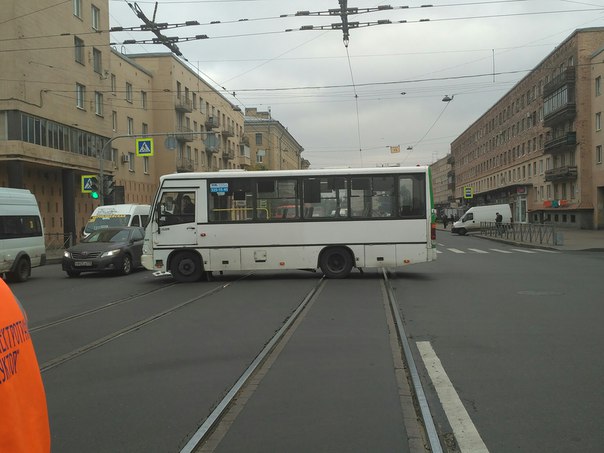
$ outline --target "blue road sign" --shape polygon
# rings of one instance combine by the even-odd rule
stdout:
[[[154,145],[153,138],[141,138],[136,140],[136,156],[153,156],[154,152]]]

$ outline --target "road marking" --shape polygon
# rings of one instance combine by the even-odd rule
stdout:
[[[476,253],[487,254],[490,252],[478,249],[469,248],[469,250],[476,252]]]
[[[556,250],[540,249],[533,249],[539,252],[551,253],[556,254],[560,253],[561,252]]]
[[[512,249],[512,250],[520,252],[529,254],[533,254],[536,253],[535,251],[523,249]]]
[[[430,343],[426,341],[416,343],[421,357],[440,400],[447,418],[455,436],[460,452],[465,453],[488,453],[488,450],[459,397],[445,371],[440,360],[437,356]]]
[[[510,254],[514,252],[508,251],[497,249],[489,249],[496,252],[507,254]]]
[[[448,248],[448,250],[453,252],[456,253],[460,254],[464,254],[465,252],[458,249],[452,248]]]

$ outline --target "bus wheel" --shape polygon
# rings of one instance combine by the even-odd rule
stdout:
[[[9,272],[10,280],[16,282],[22,282],[26,281],[29,277],[31,273],[31,268],[30,263],[28,259],[22,256],[19,260],[15,268],[15,272]]]
[[[179,252],[172,260],[170,268],[170,271],[175,280],[179,282],[192,282],[200,280],[203,272],[200,256],[192,252]]]
[[[334,247],[326,250],[321,254],[320,261],[320,267],[325,276],[332,279],[345,278],[349,275],[353,265],[352,257],[349,251],[341,247]]]

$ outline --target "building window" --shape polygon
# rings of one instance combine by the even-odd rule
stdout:
[[[133,135],[134,133],[134,128],[133,126],[134,122],[133,118],[129,117],[127,117],[127,129],[128,135]]]
[[[82,0],[73,0],[73,15],[81,19],[82,17]]]
[[[103,116],[103,94],[99,92],[95,92],[95,111],[96,115]]]
[[[132,84],[127,82],[126,85],[126,101],[132,103],[133,97]]]
[[[74,45],[75,57],[75,61],[81,64],[84,64],[84,41],[78,37],[74,37]]]
[[[597,112],[595,116],[595,127],[596,131],[600,131],[601,129],[601,112]]]
[[[149,157],[147,156],[143,156],[143,162],[144,172],[145,174],[149,174]]]
[[[143,109],[146,110],[147,110],[148,105],[147,102],[147,94],[145,91],[141,91],[141,104]]]
[[[600,96],[601,94],[601,76],[597,76],[595,80],[595,96]]]
[[[85,109],[85,86],[80,84],[76,84],[76,106],[81,109]]]
[[[260,133],[256,133],[255,136],[255,141],[256,145],[262,145],[262,134]]]
[[[91,14],[92,28],[95,30],[99,30],[100,26],[100,10],[96,6],[92,5],[91,10]]]
[[[117,84],[116,80],[116,76],[115,74],[111,74],[111,93],[114,95],[116,95]]]
[[[93,50],[93,68],[96,73],[101,74],[102,72],[102,55],[101,51],[95,48]]]
[[[128,155],[129,156],[128,165],[129,171],[135,172],[135,167],[134,163],[135,159],[135,153],[133,152],[129,152]]]
[[[117,131],[118,122],[117,117],[117,113],[116,111],[112,111],[112,129],[113,131]]]
[[[596,164],[602,164],[602,145],[597,145],[596,148]]]

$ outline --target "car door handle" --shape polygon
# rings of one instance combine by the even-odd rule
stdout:
[[[193,227],[187,227],[187,230],[194,230],[197,228]]]

